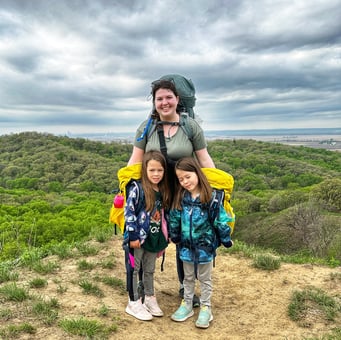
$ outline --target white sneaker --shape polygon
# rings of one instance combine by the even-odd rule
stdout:
[[[126,312],[127,313],[136,318],[143,321],[147,321],[152,320],[153,317],[151,313],[145,309],[140,299],[136,300],[138,301],[129,301],[127,306],[125,310]]]
[[[156,316],[163,316],[164,314],[162,310],[160,308],[158,304],[155,296],[145,296],[144,305],[146,309],[151,315]]]

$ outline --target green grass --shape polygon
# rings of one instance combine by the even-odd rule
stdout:
[[[81,256],[93,256],[98,254],[99,249],[95,247],[85,243],[81,242],[76,244],[76,247]]]
[[[314,287],[310,287],[301,291],[297,291],[293,292],[290,303],[288,307],[288,314],[290,318],[294,321],[298,322],[300,326],[306,327],[310,327],[312,321],[308,319],[309,314],[316,315],[322,315],[327,322],[334,321],[337,316],[341,310],[341,306],[339,302],[334,298],[330,296],[322,290]]]
[[[340,266],[341,262],[334,259],[329,259],[331,260],[316,257],[311,255],[309,251],[302,251],[296,254],[287,255],[285,254],[280,254],[272,249],[268,249],[253,245],[250,245],[238,240],[234,240],[234,244],[233,247],[229,248],[220,247],[218,250],[218,254],[239,254],[249,258],[253,258],[261,254],[271,254],[274,256],[279,257],[280,261],[285,263],[300,264],[309,264],[324,265],[332,268]]]
[[[38,299],[38,301],[34,302],[32,306],[32,311],[35,316],[39,317],[40,320],[46,325],[51,325],[57,320],[58,316],[58,309],[60,308],[58,300],[54,298],[51,299],[46,301],[41,299]]]
[[[32,269],[36,272],[40,274],[44,274],[53,273],[58,269],[60,268],[60,265],[57,263],[53,261],[49,261],[45,263],[41,261],[37,261],[36,263],[32,264]]]
[[[32,325],[29,323],[21,323],[23,324],[15,325],[10,325],[0,330],[0,335],[1,339],[13,339],[17,338],[20,334],[35,334],[36,332],[36,328]]]
[[[99,297],[103,297],[104,295],[101,289],[96,285],[85,279],[84,279],[79,282],[79,286],[83,289],[83,293],[86,294],[93,295]]]
[[[115,277],[105,276],[101,278],[100,277],[101,282],[105,283],[105,284],[114,288],[119,287],[117,288],[125,289],[125,284],[122,280]]]
[[[21,302],[28,299],[30,297],[28,292],[26,288],[18,287],[16,283],[8,283],[0,288],[0,296],[2,296],[6,301],[10,301]]]
[[[99,316],[108,316],[109,312],[109,308],[107,306],[103,305],[99,308],[98,312]]]
[[[7,308],[3,308],[5,309],[0,309],[0,319],[7,321],[8,320],[12,318],[13,314],[11,310]]]
[[[314,337],[304,338],[304,340],[340,340],[341,338],[341,328],[339,327],[332,330],[332,331],[324,335],[318,337]]]
[[[109,241],[113,234],[113,226],[109,227],[111,228],[106,228],[100,227],[102,228],[96,228],[91,231],[91,237],[93,237],[97,242],[102,243]]]
[[[100,262],[101,267],[104,269],[112,269],[116,267],[116,261],[113,257],[113,259],[109,259],[103,260]]]
[[[114,324],[109,327],[95,320],[90,320],[86,318],[82,317],[77,319],[66,319],[62,320],[59,324],[64,331],[70,334],[84,337],[87,339],[108,339],[109,335],[113,332],[117,330],[117,325]]]
[[[256,268],[266,270],[270,270],[268,271],[279,269],[280,267],[281,261],[279,257],[272,254],[256,254],[253,260],[253,266]]]
[[[38,248],[33,248],[25,250],[21,256],[20,257],[20,264],[23,266],[30,268],[32,268],[32,266],[38,262],[47,255],[44,249],[40,248],[36,247]]]
[[[79,261],[77,265],[78,269],[78,270],[85,271],[89,271],[96,267],[96,264],[94,263],[87,262],[87,261],[83,259]]]
[[[19,275],[18,274],[17,272],[13,271],[13,267],[4,265],[0,265],[0,284],[6,282],[11,281],[15,281],[17,280]]]
[[[61,259],[71,258],[75,256],[73,251],[74,245],[73,243],[70,243],[63,241],[61,243],[55,244],[49,247],[50,254],[52,255],[56,255]]]
[[[47,286],[48,283],[46,279],[40,278],[36,278],[32,279],[29,283],[30,288],[42,288],[46,286]]]

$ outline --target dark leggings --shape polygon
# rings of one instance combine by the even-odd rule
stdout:
[[[168,159],[168,177],[170,185],[171,195],[171,197],[174,197],[174,192],[176,189],[177,184],[175,177],[175,172],[174,168],[175,162],[173,161],[170,162]],[[183,263],[181,259],[180,258],[180,247],[177,243],[176,248],[176,262],[177,272],[180,285],[181,284],[183,284],[184,276],[184,272]]]
[[[177,243],[176,248],[176,265],[177,269],[178,277],[180,284],[183,284],[184,277],[184,273],[183,262],[180,258],[180,247]]]
[[[128,291],[129,297],[131,301],[134,301],[133,278],[133,274],[135,268],[131,266],[129,253],[132,257],[134,253],[134,248],[129,248],[129,245],[128,247],[127,243],[125,247],[123,247],[125,255],[126,275],[126,290]],[[143,274],[142,265],[139,272],[139,281],[142,281],[143,277]]]

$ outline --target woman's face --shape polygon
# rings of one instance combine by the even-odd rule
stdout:
[[[159,113],[161,119],[165,119],[174,117],[179,100],[171,90],[160,88],[162,89],[158,89],[155,93],[155,96],[154,103],[156,111]]]

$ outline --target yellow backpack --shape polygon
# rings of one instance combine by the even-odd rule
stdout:
[[[231,233],[233,232],[235,224],[235,215],[232,207],[230,203],[231,195],[233,190],[234,184],[234,180],[233,176],[226,172],[222,170],[215,168],[201,168],[201,169],[207,178],[209,183],[213,189],[223,192],[222,202],[225,210],[232,220],[228,223],[231,229]]]
[[[141,179],[141,175],[142,163],[135,163],[137,164],[130,165],[122,168],[118,170],[117,174],[119,182],[119,193],[115,196],[113,204],[110,210],[109,218],[109,222],[113,223],[118,226],[123,235],[125,222],[124,215],[124,208],[126,201],[126,187],[128,183],[132,180],[137,180]],[[120,201],[120,205],[115,205],[115,201]]]
[[[129,165],[118,170],[117,174],[119,182],[119,192],[115,197],[113,204],[110,210],[109,218],[109,222],[113,223],[118,226],[123,235],[125,225],[124,212],[124,208],[126,201],[126,187],[131,180],[139,180],[141,177],[142,163],[136,163],[138,164]],[[234,182],[233,176],[224,171],[216,168],[202,168],[203,173],[205,174],[211,186],[216,190],[223,192],[222,201],[224,207],[227,213],[231,218],[231,222],[227,222],[231,228],[232,233],[234,229],[235,217],[232,206],[230,204],[231,195],[233,190]],[[120,205],[115,205],[115,201],[120,201]]]

